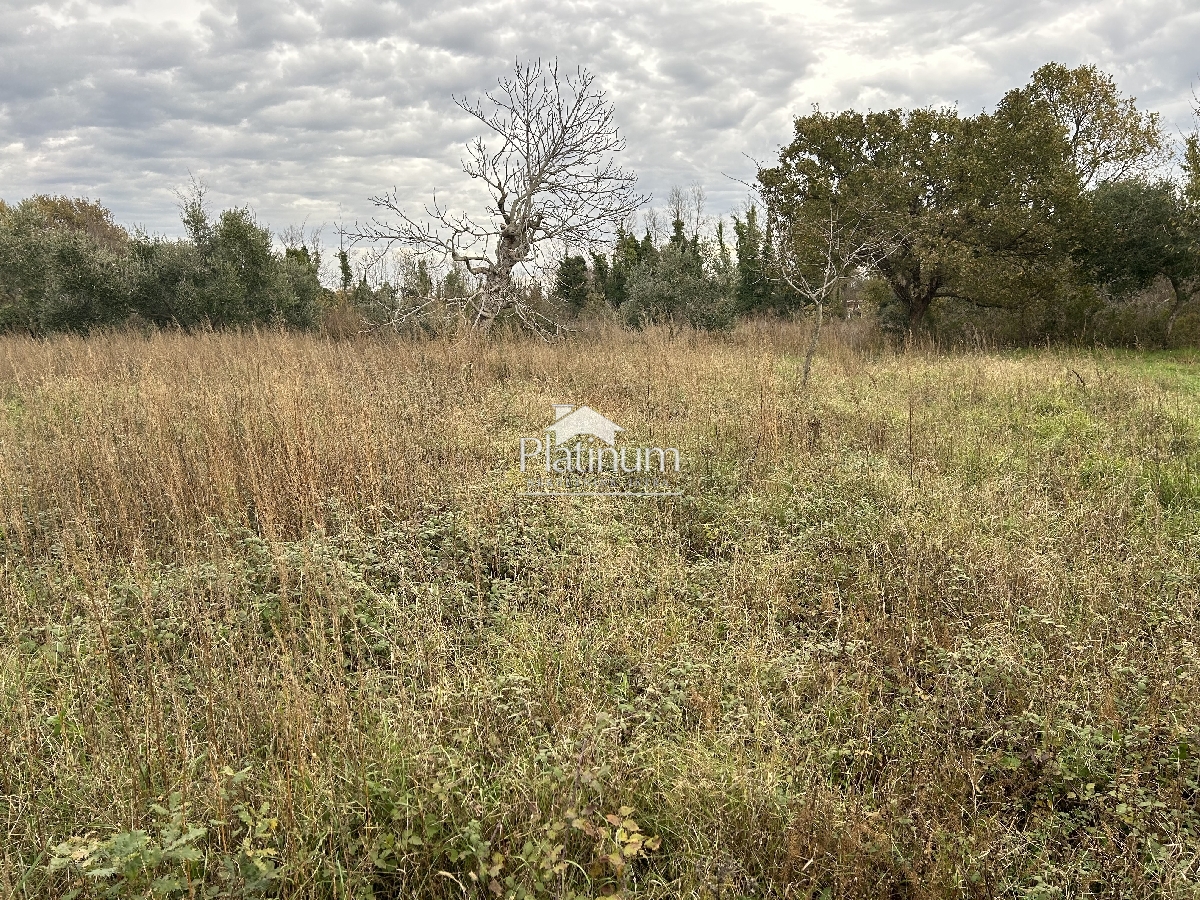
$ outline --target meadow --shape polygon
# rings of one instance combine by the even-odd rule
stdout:
[[[833,323],[805,390],[799,382],[807,333],[801,325],[746,322],[727,334],[603,328],[555,344],[524,336],[330,339],[279,332],[0,337],[0,889],[5,897],[567,898],[1198,897],[1200,875],[1200,354],[1093,350],[951,351],[889,346],[851,325]],[[518,440],[542,433],[555,402],[587,403],[624,427],[629,439],[681,448],[684,498],[520,498]]]

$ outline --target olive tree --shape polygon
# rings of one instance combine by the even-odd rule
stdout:
[[[395,190],[371,199],[384,212],[353,235],[386,249],[398,244],[443,264],[461,264],[476,281],[475,289],[462,302],[476,328],[487,329],[504,310],[512,308],[529,324],[535,324],[513,283],[518,268],[539,272],[565,249],[589,249],[627,220],[646,199],[636,192],[636,175],[617,166],[612,155],[626,147],[614,120],[613,107],[591,73],[581,67],[573,74],[561,73],[556,62],[516,64],[513,76],[500,79],[497,88],[475,103],[455,98],[456,105],[490,132],[471,141],[461,165],[466,176],[484,187],[490,200],[482,216],[446,209],[435,198],[422,217],[411,216]]]

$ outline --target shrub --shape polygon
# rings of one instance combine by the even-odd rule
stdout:
[[[109,212],[93,201],[37,196],[11,207],[0,204],[0,328],[27,330],[36,333],[67,330],[84,331],[96,326],[118,323],[130,313],[128,292],[131,276],[128,251],[130,237],[112,222]]]
[[[211,221],[197,198],[185,202],[183,218],[188,240],[172,240],[139,233],[131,235],[113,222],[111,213],[97,202],[39,195],[12,206],[0,203],[0,329],[18,329],[36,333],[89,330],[139,320],[160,326],[229,326],[270,323],[302,328],[314,326],[327,291],[319,281],[319,257],[300,245],[280,254],[273,249],[271,232],[246,208],[229,209]]]
[[[638,327],[648,324],[672,322],[685,323],[703,329],[724,328],[731,324],[734,314],[734,302],[728,279],[706,274],[701,256],[690,247],[669,244],[660,251],[655,259],[642,262],[630,273],[626,287],[628,298],[619,311],[627,324]]]

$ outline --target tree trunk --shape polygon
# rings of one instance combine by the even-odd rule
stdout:
[[[482,331],[488,331],[498,316],[510,302],[511,278],[511,272],[501,272],[494,270],[485,277],[479,308],[473,323],[475,328]]]
[[[908,305],[908,331],[913,334],[922,323],[928,310],[932,304],[937,289],[935,285],[919,293],[915,293],[910,297]]]
[[[512,270],[528,257],[530,246],[528,240],[522,240],[522,233],[510,223],[502,230],[496,252],[496,260],[485,277],[480,306],[474,322],[476,329],[487,331],[499,315],[512,301]]]
[[[907,314],[906,331],[911,334],[919,328],[941,285],[941,277],[936,275],[930,278],[927,283],[923,281],[920,266],[915,265],[903,271],[885,260],[880,266],[880,272],[891,288],[894,296],[902,303]]]
[[[817,347],[823,319],[823,302],[817,300],[816,305],[815,323],[814,328],[807,351],[804,364],[802,379],[802,387],[806,387],[809,379],[812,361]]]

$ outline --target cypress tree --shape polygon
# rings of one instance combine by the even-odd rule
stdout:
[[[734,215],[733,219],[737,254],[735,295],[739,312],[749,312],[761,310],[771,303],[771,290],[766,274],[763,256],[764,236],[759,225],[756,206],[752,204],[747,210],[744,222]]]

